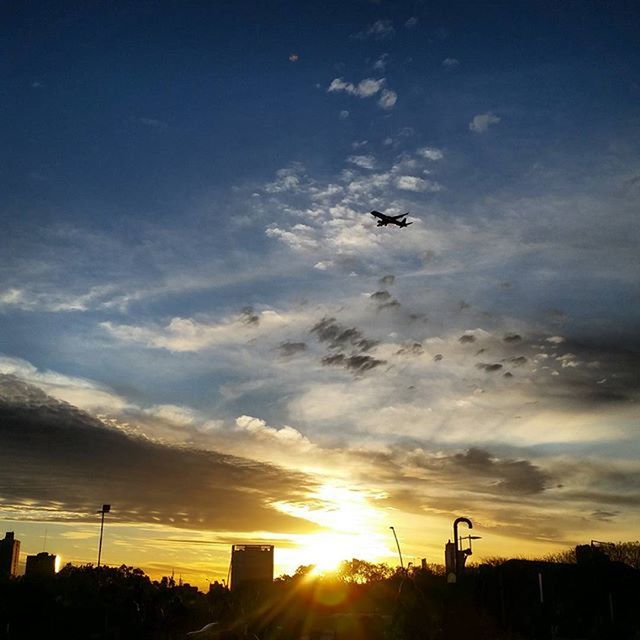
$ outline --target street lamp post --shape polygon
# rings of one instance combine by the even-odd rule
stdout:
[[[459,539],[458,534],[458,525],[462,523],[466,524],[470,530],[474,527],[470,519],[465,517],[460,517],[455,520],[453,525],[454,539],[454,548],[455,552],[454,561],[454,570],[456,577],[460,576],[464,567],[464,557],[462,564],[460,560]]]
[[[404,569],[403,560],[399,543],[396,533],[395,528],[392,526],[388,527],[392,530],[394,536],[398,551],[401,567],[404,573]]]
[[[103,536],[104,521],[104,517],[106,513],[110,512],[111,504],[103,504],[101,509],[95,513],[101,513],[101,522],[99,543],[98,558],[97,563],[97,567],[100,567],[101,561],[101,555]]]

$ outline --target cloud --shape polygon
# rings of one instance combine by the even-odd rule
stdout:
[[[397,101],[397,94],[395,91],[387,89],[383,89],[380,96],[378,103],[380,107],[386,110],[392,109],[395,105]]]
[[[441,160],[444,156],[443,151],[437,148],[433,147],[425,147],[417,149],[416,154],[424,158],[432,161],[436,161]]]
[[[478,480],[481,484],[480,490],[498,494],[503,492],[515,495],[537,494],[543,492],[549,480],[549,476],[538,467],[526,460],[500,459],[484,449],[476,448],[471,448],[465,452],[441,457],[425,455],[424,451],[418,451],[411,455],[411,461],[429,470],[440,470],[452,475],[459,475],[460,483],[472,483]]]
[[[394,284],[395,280],[395,275],[389,274],[382,277],[378,281],[380,285],[385,286],[390,286]]]
[[[322,358],[321,363],[326,366],[338,366],[344,368],[358,376],[387,362],[365,353],[376,347],[377,342],[367,338],[355,327],[347,327],[337,322],[335,318],[325,317],[313,326],[311,331],[319,341],[325,343],[332,352]]]
[[[308,452],[315,447],[310,441],[297,430],[289,426],[284,426],[278,429],[267,425],[265,421],[261,419],[244,415],[236,418],[236,426],[240,429],[248,432],[260,440],[265,440],[274,442],[281,446],[291,447],[303,452]]]
[[[127,325],[110,322],[102,322],[99,326],[111,336],[123,342],[139,343],[151,348],[164,349],[175,352],[191,352],[218,347],[245,344],[249,340],[265,336],[278,336],[279,333],[308,322],[309,318],[307,314],[301,311],[295,312],[279,312],[268,309],[257,312],[251,307],[245,307],[239,315],[213,319],[199,318],[201,319],[173,317],[165,327],[153,325]]]
[[[307,347],[306,343],[302,342],[283,342],[278,346],[278,350],[281,357],[288,358],[297,355],[306,351]]]
[[[391,295],[388,291],[384,290],[380,290],[375,292],[370,295],[370,298],[376,301],[381,302],[385,302],[390,299],[391,299]]]
[[[368,169],[370,170],[375,168],[376,161],[374,155],[356,155],[347,157],[347,161],[361,168]]]
[[[363,79],[357,84],[345,81],[341,78],[334,78],[328,87],[327,92],[342,92],[362,98],[368,98],[380,93],[378,104],[381,108],[387,110],[393,108],[397,101],[397,92],[386,88],[383,88],[386,82],[385,78],[376,79],[370,78]]]
[[[339,113],[339,118],[342,120],[348,119],[350,114],[351,113],[347,110],[341,110]]]
[[[252,306],[247,306],[242,309],[241,316],[241,321],[245,324],[251,326],[255,326],[259,325],[260,321],[260,315],[256,314]]]
[[[419,21],[417,17],[413,16],[412,15],[405,23],[405,27],[408,29],[413,29],[418,25]]]
[[[443,60],[442,65],[447,69],[451,70],[457,68],[460,64],[460,62],[455,58],[448,57]]]
[[[500,122],[501,118],[495,115],[491,112],[487,112],[487,113],[475,115],[469,125],[470,130],[476,133],[484,133],[488,130],[490,126]]]
[[[384,72],[389,59],[389,53],[384,53],[377,59],[373,65],[373,69]]]
[[[362,98],[365,98],[373,96],[381,90],[385,82],[385,78],[378,79],[368,78],[362,80],[356,85],[350,82],[346,82],[341,78],[335,78],[330,84],[326,92],[342,92]]]
[[[298,190],[302,185],[304,169],[300,164],[295,163],[290,166],[280,169],[276,172],[276,180],[266,185],[265,190],[269,193],[278,193]]]
[[[371,356],[362,354],[353,354],[348,356],[342,353],[337,353],[326,356],[322,358],[322,364],[329,366],[341,366],[354,373],[361,374],[381,365],[386,364],[386,361],[377,359]]]
[[[486,363],[477,363],[475,368],[481,369],[489,373],[491,373],[499,370],[502,369],[503,365],[498,363],[494,364]]]
[[[389,292],[385,290],[381,290],[375,292],[370,295],[370,299],[376,303],[378,310],[393,308],[397,308],[401,306],[401,305],[397,300],[393,298]]]
[[[97,411],[123,411],[129,406],[128,401],[117,394],[112,390],[91,380],[75,376],[68,376],[52,371],[41,371],[25,360],[18,358],[13,358],[0,355],[0,374],[19,378],[55,397],[78,406],[82,409]]]
[[[371,24],[364,30],[353,35],[354,39],[361,39],[372,38],[378,40],[384,40],[392,37],[395,33],[395,29],[391,20],[382,19],[376,21]]]
[[[56,401],[39,390],[13,377],[2,375],[0,380],[0,482],[3,498],[2,508],[15,507],[38,512],[43,519],[87,519],[107,497],[113,506],[112,519],[122,522],[153,523],[196,529],[226,531],[309,531],[317,528],[311,523],[283,514],[271,505],[277,502],[298,501],[316,485],[308,476],[250,460],[209,451],[167,446],[140,438],[131,437],[70,405]],[[287,440],[289,432],[276,438]]]
[[[352,347],[362,351],[367,351],[373,348],[377,343],[365,337],[359,330],[354,327],[347,328],[336,321],[336,319],[331,317],[325,317],[315,324],[310,331],[319,341],[327,344],[330,349],[343,349]]]
[[[510,344],[516,343],[522,341],[522,337],[518,334],[514,333],[509,333],[511,334],[507,334],[503,337],[503,341],[507,343],[512,343]]]
[[[289,55],[288,60],[291,62],[296,62],[299,60],[299,56],[297,53],[293,53]]]
[[[395,184],[398,189],[416,192],[426,192],[424,191],[435,192],[439,191],[443,188],[438,183],[430,180],[414,176],[404,175],[396,177]]]

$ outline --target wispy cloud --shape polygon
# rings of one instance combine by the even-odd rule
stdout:
[[[354,38],[359,39],[363,39],[370,38],[378,40],[384,40],[393,37],[395,34],[395,29],[391,20],[385,19],[380,19],[368,25],[366,29],[353,35]]]
[[[441,190],[443,188],[438,183],[430,180],[414,176],[408,176],[404,175],[398,177],[395,182],[398,189],[416,192],[423,192],[427,191],[436,192]]]
[[[500,122],[501,118],[495,115],[491,111],[486,113],[475,115],[469,125],[470,130],[476,133],[484,133],[488,131],[489,127]]]
[[[337,92],[342,92],[362,98],[368,98],[380,93],[378,103],[381,108],[387,110],[393,108],[397,101],[398,96],[396,92],[384,87],[386,82],[385,78],[376,79],[372,78],[365,78],[356,84],[345,81],[341,78],[334,78],[327,89],[328,93]]]
[[[351,156],[347,158],[347,161],[361,168],[368,169],[374,169],[376,164],[374,155],[358,155],[356,156]]]
[[[380,107],[386,110],[392,109],[395,105],[397,101],[397,92],[387,89],[383,89],[380,96],[378,103]]]
[[[416,153],[420,156],[429,160],[434,161],[438,161],[444,158],[444,154],[442,150],[434,147],[424,147],[417,149]]]

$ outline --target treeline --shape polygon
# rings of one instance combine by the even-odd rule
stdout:
[[[231,592],[223,585],[214,583],[207,595],[188,585],[176,584],[170,577],[154,582],[139,569],[123,566],[118,568],[68,565],[53,577],[37,579],[20,578],[0,581],[0,640],[24,640],[41,637],[63,637],[68,640],[176,640],[186,638],[234,640],[436,640],[521,638],[535,640],[555,637],[640,638],[640,573],[637,569],[640,542],[624,542],[611,547],[595,547],[601,551],[590,556],[570,551],[535,560],[495,558],[484,564],[470,567],[455,585],[447,583],[442,565],[397,567],[355,559],[344,561],[335,573],[317,576],[312,565],[299,567],[293,575],[280,576],[272,584],[252,585]],[[201,634],[188,635],[209,625]]]

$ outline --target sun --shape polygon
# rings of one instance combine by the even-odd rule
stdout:
[[[287,553],[286,565],[296,566],[314,564],[314,574],[325,573],[335,571],[343,560],[355,558],[371,561],[376,561],[390,554],[386,532],[383,522],[383,513],[372,504],[377,496],[369,492],[328,483],[315,490],[304,503],[279,503],[276,507],[290,515],[308,520],[321,526],[324,530],[317,533],[295,536],[296,547]]]

